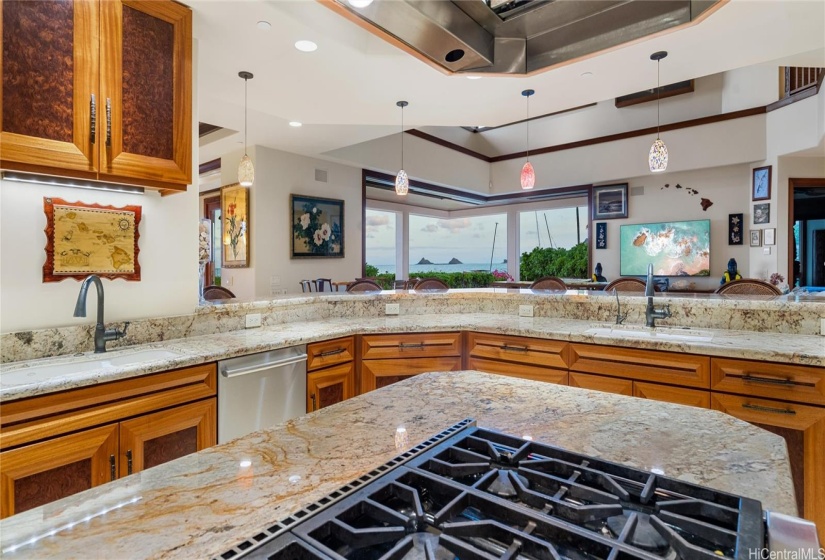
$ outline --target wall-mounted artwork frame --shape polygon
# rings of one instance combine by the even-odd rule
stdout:
[[[142,207],[137,205],[119,207],[68,201],[54,197],[44,197],[44,211],[47,221],[46,230],[46,261],[43,267],[42,282],[58,282],[68,278],[82,280],[93,273],[102,278],[140,281],[141,273],[138,255],[139,226],[142,214]]]
[[[607,249],[607,224],[604,222],[596,222],[596,249]]]
[[[290,198],[291,258],[343,258],[345,253],[344,224],[344,201],[340,200],[292,194]]]
[[[728,245],[743,245],[744,241],[743,231],[744,221],[744,215],[742,212],[737,214],[729,214],[729,220],[728,224],[729,228],[728,241]]]
[[[771,197],[771,182],[772,166],[763,166],[765,167],[754,168],[752,171],[752,201],[769,200]]]
[[[770,222],[770,203],[765,203],[761,204],[757,204],[753,205],[753,224],[766,224]]]
[[[249,215],[250,211],[250,204],[249,189],[236,183],[221,187],[222,234],[223,246],[223,257],[222,268],[246,268],[250,266],[250,240],[251,232]]]
[[[628,218],[628,183],[622,184],[598,186],[592,188],[592,220],[598,220]]]
[[[768,228],[763,230],[763,244],[766,246],[771,246],[775,245],[776,228]]]
[[[762,243],[761,242],[761,236],[762,230],[750,230],[750,247],[760,247]]]

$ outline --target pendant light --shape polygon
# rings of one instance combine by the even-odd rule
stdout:
[[[527,132],[526,137],[527,143],[526,148],[527,160],[521,171],[520,178],[521,188],[524,190],[529,190],[534,188],[535,182],[535,173],[532,165],[529,160],[529,120],[530,116],[529,109],[529,97],[536,92],[532,89],[528,89],[521,92],[527,99]]]
[[[239,76],[245,81],[245,94],[244,117],[244,154],[240,162],[238,169],[238,181],[241,186],[247,187],[252,186],[254,179],[254,167],[252,161],[247,154],[247,88],[248,80],[253,78],[253,74],[247,71],[240,71]]]
[[[404,108],[408,105],[408,101],[399,101],[395,104],[401,108],[401,167],[395,179],[395,190],[397,195],[403,196],[407,195],[409,188],[409,181],[407,173],[404,170],[404,162],[403,157],[404,153],[403,146],[404,133],[403,118],[403,114]]]
[[[668,152],[666,146],[659,136],[660,116],[659,117],[660,95],[660,82],[659,67],[661,59],[665,58],[669,54],[665,51],[659,51],[651,55],[649,59],[657,61],[657,137],[650,149],[649,156],[649,167],[651,172],[662,172],[666,170],[668,162]]]

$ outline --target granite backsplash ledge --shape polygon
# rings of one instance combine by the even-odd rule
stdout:
[[[521,305],[532,305],[534,316],[609,322],[614,322],[617,314],[617,300],[611,296],[586,293],[550,294],[483,289],[479,290],[456,290],[444,293],[387,292],[367,295],[342,294],[285,296],[271,300],[203,306],[187,315],[132,320],[127,338],[107,344],[111,349],[142,344],[245,329],[245,316],[250,313],[261,313],[263,326],[337,318],[379,317],[384,315],[386,303],[399,303],[400,315],[453,314],[472,313],[517,316]],[[656,306],[670,305],[672,317],[657,324],[699,328],[814,335],[820,334],[820,318],[825,317],[825,301],[798,301],[785,297],[772,300],[689,297],[656,296]],[[0,362],[4,363],[92,351],[94,324],[85,324],[0,334]],[[620,296],[619,301],[626,324],[644,324],[646,300],[639,296]]]

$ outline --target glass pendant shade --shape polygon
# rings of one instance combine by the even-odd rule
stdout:
[[[407,173],[403,169],[398,172],[396,177],[395,184],[395,191],[397,195],[403,196],[408,194],[409,186],[409,181]]]
[[[534,169],[531,163],[527,161],[522,168],[520,177],[521,189],[526,190],[533,189],[535,185],[535,178],[536,180]]]
[[[649,154],[649,167],[651,172],[662,172],[667,169],[668,159],[668,151],[666,146],[660,138],[657,138],[652,145]]]
[[[252,186],[254,179],[254,167],[252,161],[245,153],[240,162],[238,169],[238,181],[241,186],[247,187]]]

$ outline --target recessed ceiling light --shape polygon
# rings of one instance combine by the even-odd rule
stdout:
[[[359,8],[364,8],[370,5],[373,1],[374,0],[348,0],[348,2],[352,7]]]
[[[480,76],[467,76],[467,79],[473,80],[477,80],[483,78]]]
[[[581,76],[583,78],[589,78],[593,77],[593,73],[588,71],[581,73],[580,77]]]
[[[302,123],[297,121],[290,121],[289,124],[289,126],[294,127],[301,127],[302,125]]]
[[[267,31],[271,30],[271,23],[267,21],[261,20],[262,21],[258,21],[256,25],[258,29],[263,31]]]
[[[311,41],[307,40],[300,40],[295,43],[295,48],[303,52],[314,52],[318,48],[317,44]]]

